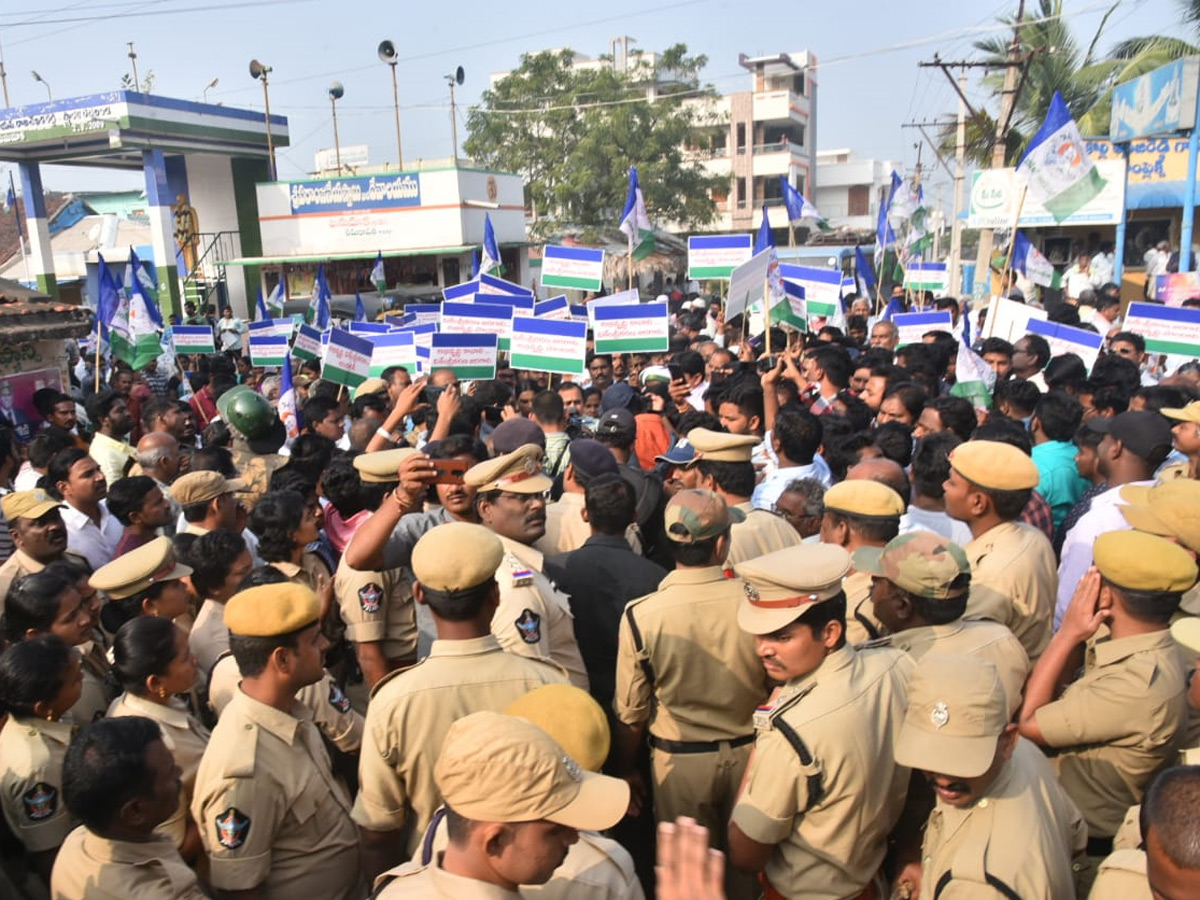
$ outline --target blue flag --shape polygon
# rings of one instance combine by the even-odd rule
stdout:
[[[758,232],[753,249],[753,254],[756,255],[765,250],[775,246],[769,219],[767,206],[764,203],[763,210],[763,216],[762,223]]]
[[[370,275],[370,279],[375,285],[379,293],[384,293],[386,289],[386,281],[384,261],[381,250],[378,254]]]
[[[258,291],[256,307],[256,320],[261,321],[272,318],[267,309],[261,286]]]
[[[99,271],[98,278],[97,319],[106,329],[110,327],[114,317],[120,305],[120,297],[118,285],[101,254],[97,253]]]
[[[877,222],[876,246],[875,253],[877,260],[881,261],[883,253],[896,242],[896,237],[889,220],[889,214],[893,200],[902,183],[900,176],[893,170],[888,197],[886,203],[880,205],[879,214]]]
[[[480,264],[478,249],[473,247],[472,250],[472,274],[471,276],[473,280],[479,276]]]
[[[14,186],[10,183],[5,200],[5,212],[11,211],[15,207],[16,201]]]
[[[869,296],[874,293],[876,285],[876,278],[874,272],[861,247],[856,245],[855,250],[855,275],[859,292],[865,296]]]
[[[889,300],[881,318],[885,321],[891,321],[894,316],[905,313],[904,301],[901,298],[893,296]]]
[[[284,363],[281,368],[280,389],[278,404],[278,411],[281,421],[284,425],[289,439],[293,439],[298,436],[303,424],[298,402],[294,389],[292,373],[291,357],[290,350],[285,356]]]
[[[305,316],[314,326],[321,330],[327,329],[330,323],[330,301],[332,296],[326,280],[324,265],[319,263],[314,282],[310,307]]]
[[[355,310],[353,322],[367,322],[367,316],[364,304],[360,294],[356,289],[355,298]]]
[[[485,214],[484,232],[482,250],[482,257],[479,264],[479,272],[487,274],[497,269],[503,269],[493,227],[489,215]]]
[[[155,295],[157,291],[149,275],[131,246],[127,275],[127,282],[125,286],[131,301],[134,293],[138,294],[144,303],[150,320],[157,328],[162,329],[164,325]]]

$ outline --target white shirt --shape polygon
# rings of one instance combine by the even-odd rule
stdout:
[[[786,467],[780,467],[761,482],[755,489],[751,498],[751,503],[755,508],[773,511],[775,503],[790,482],[805,478],[815,478],[827,488],[831,487],[831,479],[827,468],[823,471],[815,462],[809,465]]]
[[[43,473],[39,473],[31,467],[30,463],[27,460],[22,463],[17,475],[14,479],[13,486],[14,491],[23,491],[35,489]]]
[[[952,541],[960,547],[964,547],[973,539],[968,525],[949,516],[946,512],[921,509],[910,505],[900,519],[899,533],[903,534],[920,531],[926,531],[938,534]]]
[[[1093,562],[1093,545],[1096,538],[1106,532],[1132,529],[1119,509],[1125,504],[1119,495],[1123,485],[1108,490],[1093,499],[1089,510],[1066,535],[1063,544],[1058,571],[1059,586],[1054,618],[1054,626],[1057,631],[1076,588]],[[1154,480],[1134,483],[1153,486]]]
[[[704,398],[711,384],[707,381],[703,381],[692,390],[687,398],[687,402],[696,410],[701,412],[705,410],[705,402]]]
[[[218,320],[217,327],[221,344],[220,349],[237,351],[242,349],[242,334],[248,330],[244,323],[237,316],[227,319],[223,317]]]
[[[1090,268],[1093,285],[1098,288],[1112,280],[1115,268],[1115,254],[1101,254],[1094,255],[1091,260]]]
[[[107,509],[106,501],[99,501],[100,518],[99,526],[89,517],[65,501],[60,512],[68,533],[68,548],[84,556],[94,571],[111,561],[123,532],[123,526]]]

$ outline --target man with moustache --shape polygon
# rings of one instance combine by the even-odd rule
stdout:
[[[52,562],[66,558],[91,570],[84,556],[67,549],[68,535],[61,514],[61,504],[40,489],[7,493],[0,501],[0,506],[8,522],[15,547],[13,555],[0,566],[0,610],[13,583],[21,577],[41,571]]]
[[[508,454],[477,464],[465,473],[464,482],[476,489],[475,507],[480,523],[499,537],[505,553],[496,574],[501,600],[492,621],[492,632],[507,651],[551,660],[565,669],[573,685],[588,690],[587,674],[574,633],[568,597],[559,591],[544,574],[542,553],[532,546],[546,531],[546,495],[553,483],[543,472],[543,449],[535,444],[527,444]]]

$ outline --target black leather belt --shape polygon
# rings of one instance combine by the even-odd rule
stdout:
[[[1087,842],[1086,853],[1088,856],[1099,857],[1105,857],[1109,855],[1113,852],[1113,837],[1090,837]]]
[[[752,734],[723,741],[695,742],[676,741],[665,739],[650,735],[649,739],[650,745],[654,748],[668,752],[681,754],[715,752],[720,750],[722,744],[728,744],[732,749],[753,743],[756,735]]]

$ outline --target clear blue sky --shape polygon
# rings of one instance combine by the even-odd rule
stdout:
[[[900,124],[956,113],[957,101],[942,73],[915,65],[937,52],[946,60],[972,56],[972,41],[1001,32],[996,19],[1015,11],[1016,0],[908,0],[841,0],[613,0],[599,5],[558,0],[410,2],[374,0],[208,0],[9,0],[0,14],[0,37],[12,104],[43,101],[46,90],[29,75],[36,68],[59,98],[116,89],[129,68],[126,41],[135,41],[139,74],[154,73],[154,93],[198,100],[211,79],[219,79],[208,100],[262,110],[262,91],[246,70],[252,56],[272,66],[271,111],[289,117],[292,146],[280,155],[279,176],[293,179],[312,169],[314,150],[333,146],[327,87],[335,79],[345,84],[338,114],[341,143],[370,145],[372,163],[395,158],[390,76],[375,50],[383,37],[397,43],[405,159],[450,155],[449,99],[444,75],[462,64],[467,78],[457,97],[462,107],[477,102],[491,72],[513,68],[522,53],[567,46],[591,57],[608,51],[611,38],[630,34],[636,47],[652,51],[680,41],[710,59],[704,77],[722,92],[747,89],[749,75],[736,64],[739,51],[754,55],[809,49],[819,60],[818,148],[852,147],[857,156],[896,159],[911,170],[920,134]],[[1174,0],[1123,0],[1109,22],[1101,47],[1135,35],[1181,33]],[[46,188],[62,190],[141,186],[137,176],[58,166],[45,171]],[[1065,0],[1065,14],[1080,42],[1088,42],[1112,0]],[[987,96],[975,81],[970,91],[973,103]],[[98,22],[64,20],[108,15]],[[466,136],[460,107],[459,141]]]

